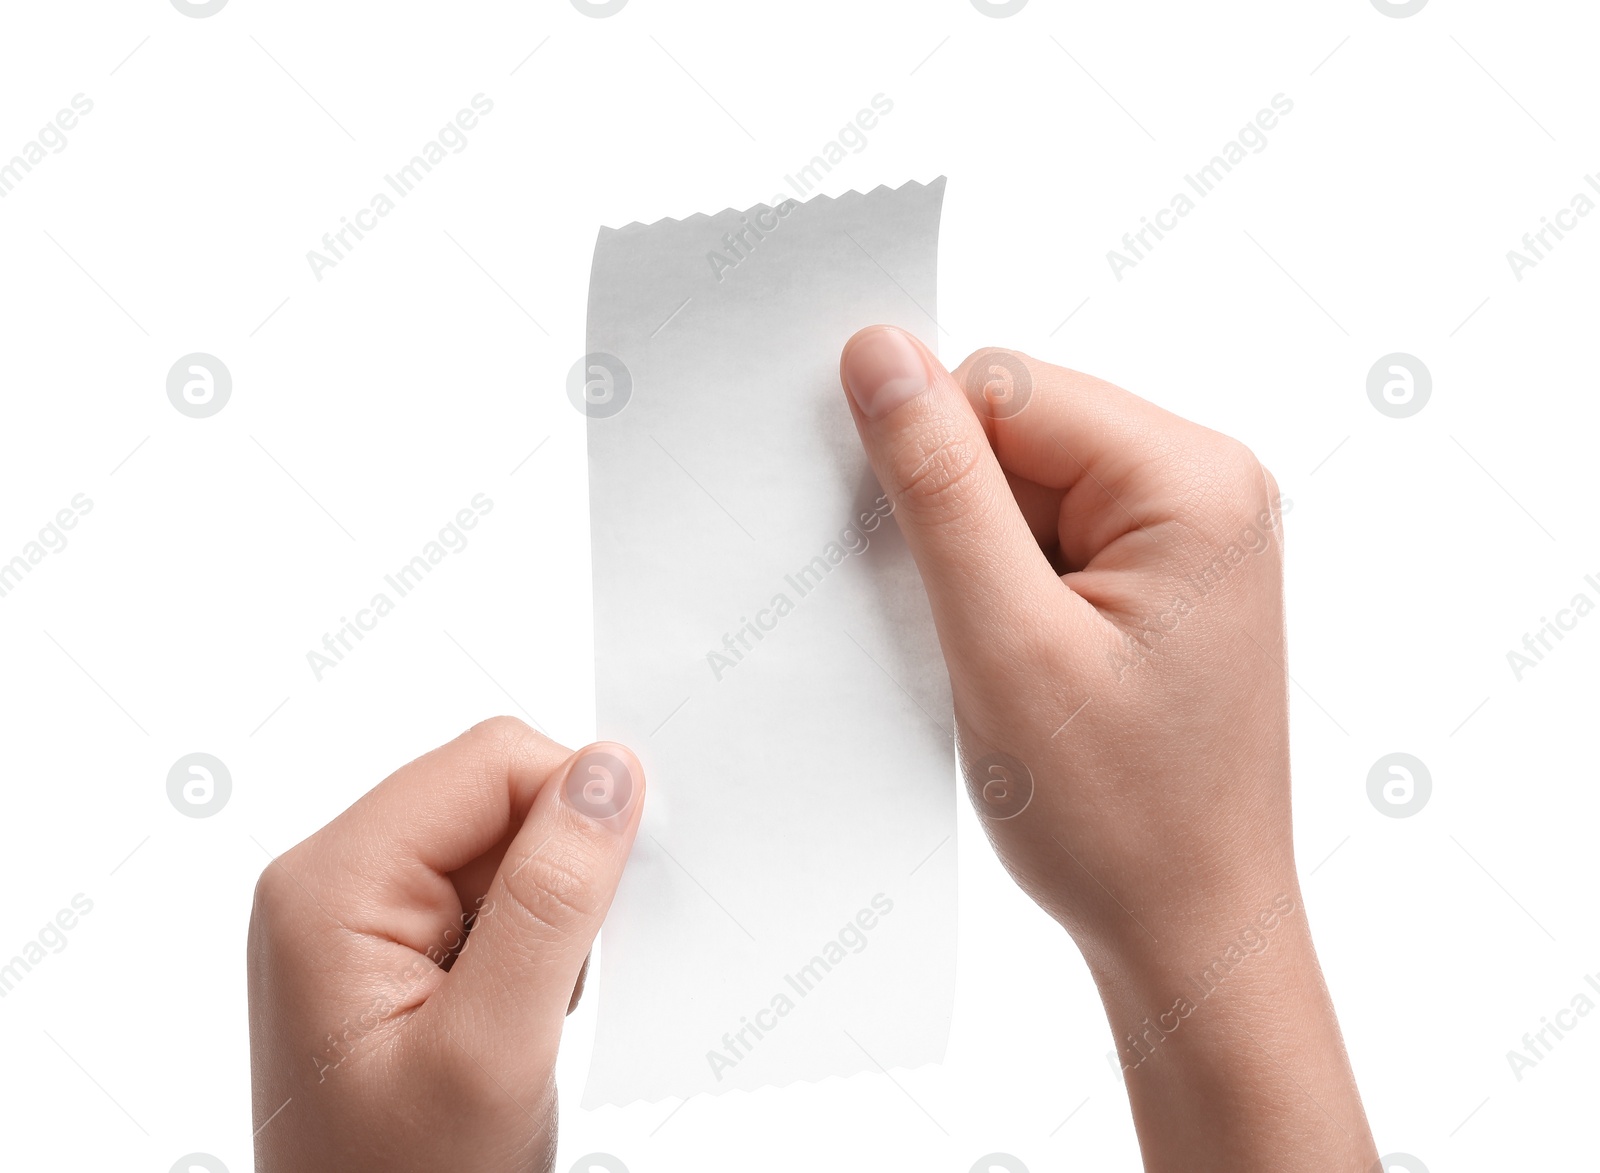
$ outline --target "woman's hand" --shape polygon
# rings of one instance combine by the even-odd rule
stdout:
[[[874,326],[846,344],[840,370],[864,444],[920,568],[951,678],[961,757],[973,800],[1000,857],[1022,888],[1075,937],[1107,1004],[1149,1169],[1368,1170],[1376,1156],[1306,927],[1292,849],[1279,495],[1274,481],[1246,447],[1094,378],[1006,351],[979,351],[952,374],[907,333]]]
[[[258,882],[247,947],[257,1168],[273,1171],[448,1169],[522,1172],[549,1169],[556,1151],[555,1058],[564,1017],[579,996],[589,950],[618,884],[642,811],[643,771],[628,749],[603,742],[573,754],[513,719],[497,717],[397,771],[323,829],[273,862]]]

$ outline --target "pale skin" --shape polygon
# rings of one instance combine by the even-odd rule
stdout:
[[[1147,1170],[1370,1170],[1378,1159],[1306,923],[1292,847],[1279,497],[1275,481],[1243,444],[1182,419],[1101,380],[1007,352],[979,351],[952,374],[910,336],[881,326],[858,333],[845,347],[840,370],[864,444],[921,571],[951,678],[959,739],[977,809],[1010,810],[1003,780],[993,802],[983,796],[996,752],[1023,763],[1035,791],[1020,815],[983,821],[997,852],[1019,885],[1074,938],[1094,974],[1120,1055]]]
[[[840,375],[865,448],[920,569],[950,674],[961,754],[974,802],[1000,858],[1022,889],[1073,937],[1096,980],[1120,1057],[1147,1171],[1372,1170],[1378,1159],[1309,933],[1292,850],[1281,568],[1281,509],[1275,482],[1244,446],[1093,378],[1008,352],[981,351],[952,373],[908,334],[872,326],[845,344]],[[328,826],[274,862],[258,884],[248,949],[257,1166],[262,1170],[551,1169],[555,1154],[554,1062],[564,1016],[577,999],[588,953],[614,893],[643,808],[644,770],[624,747],[604,743],[573,754],[517,722],[498,717],[396,772]]]
[[[402,1170],[549,1170],[556,1154],[555,1058],[564,1016],[577,1001],[589,951],[618,883],[642,810],[643,771],[629,750],[604,742],[573,754],[513,718],[494,718],[399,770],[320,831],[273,862],[258,882],[247,949],[257,1169],[265,1171]],[[609,776],[612,798],[581,788]],[[461,948],[465,917],[475,911],[467,948]]]

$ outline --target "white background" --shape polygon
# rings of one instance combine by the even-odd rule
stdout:
[[[80,92],[95,108],[0,204],[0,561],[11,558],[79,492],[94,509],[0,604],[0,696],[5,748],[0,961],[82,892],[94,909],[0,1004],[0,1166],[163,1170],[197,1149],[240,1171],[251,1165],[243,948],[251,886],[263,866],[401,763],[498,710],[524,716],[574,746],[593,732],[583,425],[562,384],[582,345],[588,263],[597,226],[764,202],[880,91],[895,108],[823,185],[828,193],[949,175],[940,253],[941,352],[949,362],[998,344],[1096,373],[1251,444],[1294,502],[1287,521],[1297,840],[1309,912],[1381,1151],[1414,1153],[1431,1170],[1496,1170],[1538,1159],[1566,1169],[1591,1150],[1600,1017],[1587,1019],[1519,1083],[1505,1056],[1600,971],[1594,900],[1596,616],[1518,682],[1505,655],[1600,573],[1593,522],[1595,215],[1516,281],[1504,255],[1598,171],[1590,6],[1447,2],[1392,20],[1369,3],[1164,5],[1034,3],[999,20],[960,0],[772,5],[635,1],[610,19],[584,17],[567,0],[458,6],[236,1],[198,20],[159,0],[116,3],[7,6],[0,77],[0,161],[17,151]],[[590,1113],[577,1109],[595,1002],[570,1019],[562,1061],[562,1167],[596,1149],[643,1170],[966,1170],[985,1152],[1012,1152],[1032,1169],[1139,1167],[1098,1001],[1071,943],[1010,885],[962,808],[959,991],[947,1061],[922,1070]],[[305,655],[480,491],[496,504],[470,541],[319,683]],[[425,183],[319,283],[305,257],[480,91],[495,109]],[[1280,92],[1295,109],[1147,259],[1116,280],[1104,257]],[[166,399],[167,369],[191,351],[215,353],[233,372],[233,399],[212,419],[185,418]],[[1367,369],[1393,350],[1418,355],[1433,373],[1433,399],[1409,420],[1382,416],[1366,398]],[[1414,818],[1385,818],[1366,798],[1367,768],[1397,749],[1428,763],[1434,795]],[[235,790],[220,815],[190,820],[167,801],[166,770],[194,750],[227,762]]]

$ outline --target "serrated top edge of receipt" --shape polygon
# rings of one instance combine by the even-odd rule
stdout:
[[[747,214],[758,210],[774,208],[773,204],[760,202],[743,208],[731,206],[709,213],[701,212],[682,217],[663,217],[649,223],[636,220],[621,226],[601,225],[598,232],[602,238],[609,234],[646,231],[660,225],[708,222],[728,214]],[[883,192],[896,192],[908,189],[932,189],[944,185],[948,177],[940,175],[926,182],[909,180],[897,187],[881,184],[865,192],[852,189],[837,196],[816,195],[804,200],[792,200],[798,206],[811,206],[823,204],[849,204]]]

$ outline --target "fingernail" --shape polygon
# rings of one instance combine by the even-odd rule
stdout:
[[[583,750],[572,764],[562,790],[562,795],[567,805],[589,819],[609,825],[617,825],[624,821],[616,818],[630,809],[638,792],[634,764],[607,748],[597,746]]]
[[[892,327],[878,327],[858,336],[847,349],[842,364],[843,382],[861,413],[871,420],[881,419],[897,407],[921,394],[929,385],[928,373],[921,354],[908,335]]]

